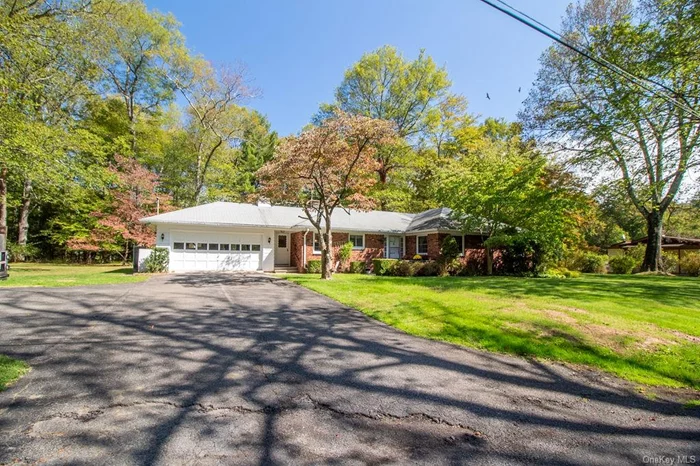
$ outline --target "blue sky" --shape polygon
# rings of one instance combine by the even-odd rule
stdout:
[[[453,84],[453,91],[467,97],[473,114],[514,119],[537,73],[539,57],[549,44],[549,40],[477,0],[438,0],[426,1],[372,0],[335,1],[307,0],[300,1],[146,0],[149,7],[174,14],[180,21],[189,46],[215,63],[244,63],[255,86],[262,90],[262,96],[249,104],[269,117],[273,128],[283,135],[297,132],[306,124],[322,102],[330,102],[344,72],[365,53],[386,44],[395,45],[407,58],[414,58],[422,47],[440,65],[445,65]],[[555,29],[559,28],[568,0],[509,0],[510,4]],[[492,100],[485,99],[488,91]]]

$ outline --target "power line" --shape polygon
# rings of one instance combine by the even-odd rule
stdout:
[[[603,58],[597,56],[591,51],[565,40],[560,34],[547,26],[528,15],[514,8],[502,0],[480,0],[484,3],[516,20],[534,30],[546,36],[565,47],[581,55],[603,67],[621,76],[635,85],[653,94],[662,98],[693,115],[697,118],[700,118],[700,114],[688,104],[676,98],[673,90],[667,88],[661,84],[647,78],[641,78],[610,62]],[[662,91],[658,90],[652,86],[659,86],[665,89]]]

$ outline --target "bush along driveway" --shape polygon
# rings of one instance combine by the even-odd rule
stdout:
[[[0,395],[0,463],[105,464],[479,464],[641,464],[644,457],[697,454],[700,449],[700,410],[683,407],[694,391],[659,391],[653,400],[637,392],[632,384],[597,372],[465,348],[407,335],[321,295],[282,280],[262,275],[158,275],[145,283],[69,288],[8,289],[0,292],[0,352],[28,361],[32,370]]]

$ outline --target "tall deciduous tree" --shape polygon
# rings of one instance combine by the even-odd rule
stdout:
[[[594,54],[624,68],[634,75],[657,83],[641,87],[626,80],[619,75],[562,46],[552,46],[543,56],[541,70],[521,118],[542,140],[555,145],[571,154],[572,161],[597,172],[608,170],[615,173],[628,198],[645,220],[648,239],[643,270],[657,271],[660,266],[661,240],[664,216],[681,189],[686,172],[700,166],[700,127],[697,116],[700,112],[700,58],[696,52],[700,47],[700,37],[697,33],[699,3],[689,0],[650,0],[643,3],[643,8],[635,10],[629,0],[589,0],[569,8],[563,31],[568,40],[590,47]],[[648,92],[647,87],[657,88],[657,92]]]
[[[439,195],[444,205],[452,208],[455,219],[460,222],[465,232],[479,232],[485,237],[487,268],[488,275],[493,273],[493,248],[508,245],[516,240],[524,240],[537,244],[545,255],[554,255],[561,251],[567,232],[573,225],[572,213],[579,201],[568,183],[559,183],[560,176],[555,168],[548,166],[544,157],[532,151],[522,149],[518,142],[488,139],[466,155],[445,163],[441,171]]]
[[[298,136],[292,136],[282,140],[274,158],[258,172],[263,185],[262,194],[273,201],[299,204],[319,235],[322,252],[322,278],[330,280],[332,273],[332,215],[337,208],[346,209],[367,210],[373,206],[373,201],[366,195],[377,180],[374,174],[378,164],[374,157],[378,146],[391,143],[395,135],[393,123],[358,115],[352,115],[339,111],[319,125],[305,130]]]
[[[336,91],[335,104],[323,107],[320,117],[332,112],[332,108],[338,108],[346,112],[393,122],[399,137],[404,139],[403,143],[380,147],[375,156],[378,162],[376,171],[380,182],[377,189],[388,191],[384,193],[378,193],[378,197],[383,207],[392,207],[392,200],[399,194],[390,186],[392,173],[406,164],[406,160],[417,156],[410,149],[409,145],[417,143],[419,138],[440,118],[440,106],[449,96],[450,82],[445,69],[437,66],[430,56],[422,50],[414,61],[406,60],[394,47],[384,46],[373,52],[366,54],[346,72],[342,82]]]
[[[33,196],[33,184],[37,179],[56,184],[65,182],[65,166],[71,162],[66,150],[80,135],[74,131],[74,110],[89,92],[89,86],[96,75],[94,65],[86,58],[88,46],[82,38],[91,36],[86,19],[89,15],[90,2],[76,0],[63,2],[15,1],[0,4],[0,96],[0,174],[3,178],[2,185],[7,185],[7,175],[22,178],[22,190],[18,230],[18,244],[26,245],[29,226],[28,219]],[[7,191],[0,188],[0,212],[6,211]],[[6,215],[0,215],[1,233],[7,233]],[[5,235],[0,234],[0,248],[4,247]]]
[[[160,210],[167,210],[170,199],[168,195],[159,192],[159,178],[133,158],[115,155],[115,163],[109,168],[114,179],[110,190],[111,204],[104,211],[92,213],[97,219],[97,224],[89,234],[75,237],[68,242],[68,248],[75,250],[90,251],[109,250],[119,253],[125,263],[132,245],[154,246],[154,233],[151,227],[140,222],[141,218],[156,214]]]
[[[255,91],[246,84],[244,73],[241,69],[236,70],[226,67],[214,69],[206,62],[198,59],[193,76],[187,84],[174,80],[188,104],[188,119],[186,127],[186,141],[195,158],[193,188],[190,202],[196,205],[200,203],[208,172],[218,154],[229,151],[239,145],[249,121],[249,112],[240,106],[243,101],[255,95]]]
[[[91,54],[104,73],[104,92],[115,94],[122,99],[131,134],[130,149],[131,155],[135,155],[139,152],[137,127],[140,114],[158,110],[162,104],[172,100],[174,96],[174,89],[171,78],[174,75],[188,72],[187,68],[191,62],[189,52],[184,43],[184,38],[179,30],[179,24],[171,14],[163,14],[156,11],[149,11],[141,0],[129,0],[119,1],[109,0],[95,4],[95,13],[93,23],[99,35]]]

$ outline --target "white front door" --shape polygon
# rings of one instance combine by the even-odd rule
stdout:
[[[388,236],[388,252],[387,257],[390,259],[401,259],[401,249],[402,237],[398,236]]]
[[[275,260],[275,265],[290,265],[290,254],[289,235],[286,233],[276,233]]]

